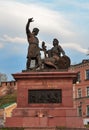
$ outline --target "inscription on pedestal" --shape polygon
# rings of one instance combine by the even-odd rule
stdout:
[[[40,89],[36,90],[28,90],[28,103],[62,103],[62,90],[60,89]]]

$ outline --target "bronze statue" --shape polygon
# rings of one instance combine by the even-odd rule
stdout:
[[[50,51],[49,49],[48,51],[47,54],[48,52],[48,57],[56,57],[54,56],[60,57],[62,55],[60,54],[65,55],[65,53],[61,46],[60,47],[58,39],[54,38],[53,41],[53,46]]]
[[[31,22],[33,22],[33,18],[29,18],[27,23],[26,28],[27,39],[29,44],[28,48],[27,61],[26,65],[27,69],[28,69],[32,68],[30,67],[31,63],[31,60],[35,60],[36,64],[35,62],[35,69],[37,67],[41,67],[41,59],[40,54],[39,41],[37,37],[36,37],[39,32],[39,29],[38,28],[34,28],[32,32],[30,31],[29,27]]]
[[[45,52],[48,54],[48,59],[47,56],[44,60],[44,63],[46,67],[50,68],[61,69],[67,69],[70,65],[70,60],[68,56],[66,56],[64,51],[60,45],[59,46],[59,42],[58,39],[54,38],[53,41],[53,47],[49,50]]]
[[[54,38],[53,41],[53,47],[49,50],[46,49],[45,42],[42,42],[42,48],[39,47],[39,41],[37,37],[36,37],[39,32],[39,29],[38,28],[34,28],[32,32],[30,31],[29,26],[30,28],[30,23],[33,22],[33,18],[29,18],[27,23],[26,26],[26,31],[28,43],[29,43],[27,57],[27,61],[26,66],[27,70],[42,70],[40,71],[44,70],[59,69],[68,69],[68,68],[70,65],[70,58],[67,56],[66,55],[64,51],[60,45],[59,46],[59,42],[58,39]],[[41,56],[40,51],[44,51],[44,54],[45,58],[43,59],[41,59]],[[32,67],[32,61],[34,61],[34,65]]]

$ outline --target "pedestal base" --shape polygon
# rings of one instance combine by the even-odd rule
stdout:
[[[17,91],[18,95],[17,96],[17,108],[13,110],[11,118],[7,118],[5,123],[6,127],[54,127],[58,126],[76,128],[83,128],[83,122],[81,117],[77,117],[77,111],[74,107],[73,109],[73,98],[72,100],[73,92],[73,79],[76,78],[76,74],[75,73],[63,72],[24,72],[22,73],[14,74],[14,77],[17,81],[18,86]],[[48,99],[44,100],[43,100],[45,96],[43,94],[43,90],[45,94],[45,89],[46,91],[48,90],[61,90],[61,96],[57,97],[62,99],[61,100],[59,99],[57,104],[54,99],[58,96],[58,92],[56,96],[56,91],[53,93],[50,91],[47,94],[46,92],[47,98]],[[29,95],[29,91],[32,90],[41,90],[42,92],[42,96],[40,93],[38,96],[40,95],[39,99],[37,96],[33,95],[32,94],[33,98]],[[41,97],[43,98],[41,101]],[[27,98],[31,97],[30,98],[30,99]],[[52,99],[53,103],[51,101]],[[43,103],[41,102],[42,100],[43,102]],[[38,98],[37,100],[35,99]],[[60,91],[59,92],[60,95]]]
[[[58,126],[62,127],[75,128],[83,128],[83,124],[82,119],[81,117],[77,117],[76,109],[72,108],[52,108],[54,109],[48,108],[38,108],[32,109],[28,108],[22,109],[24,108],[20,109],[22,108],[18,108],[14,109],[13,113],[13,117],[9,118],[7,118],[6,122],[6,126],[9,127],[54,127]]]

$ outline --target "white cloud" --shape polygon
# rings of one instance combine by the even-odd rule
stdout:
[[[35,20],[33,24],[30,26],[34,27],[32,26],[38,26],[42,32],[46,32],[46,33],[50,34],[50,32],[58,36],[59,32],[60,33],[63,35],[67,36],[74,35],[74,34],[71,30],[70,28],[71,24],[60,12],[54,11],[50,9],[46,8],[42,6],[42,7],[38,5],[33,4],[29,3],[31,4],[24,4],[13,1],[8,3],[8,2],[9,1],[5,0],[2,3],[0,0],[0,6],[1,4],[0,11],[1,22],[5,22],[3,23],[8,26],[9,30],[10,28],[14,28],[14,30],[18,30],[19,31],[18,29],[24,28],[28,18],[31,17],[33,17]]]
[[[17,43],[23,43],[21,44],[26,43],[26,39],[25,38],[17,37],[11,37],[7,35],[5,35],[1,38],[0,39],[1,41],[6,42],[10,42],[14,43],[12,42]]]
[[[4,47],[3,43],[0,43],[0,49]]]
[[[64,46],[62,47],[69,48],[75,50],[76,50],[85,54],[87,53],[87,49],[85,49],[81,46],[79,44],[73,43],[66,43],[62,44]]]

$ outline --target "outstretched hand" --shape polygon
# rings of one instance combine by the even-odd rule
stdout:
[[[42,49],[45,50],[46,50],[45,42],[43,40],[42,45]]]
[[[33,18],[29,18],[28,20],[29,22],[33,22],[34,21]]]

